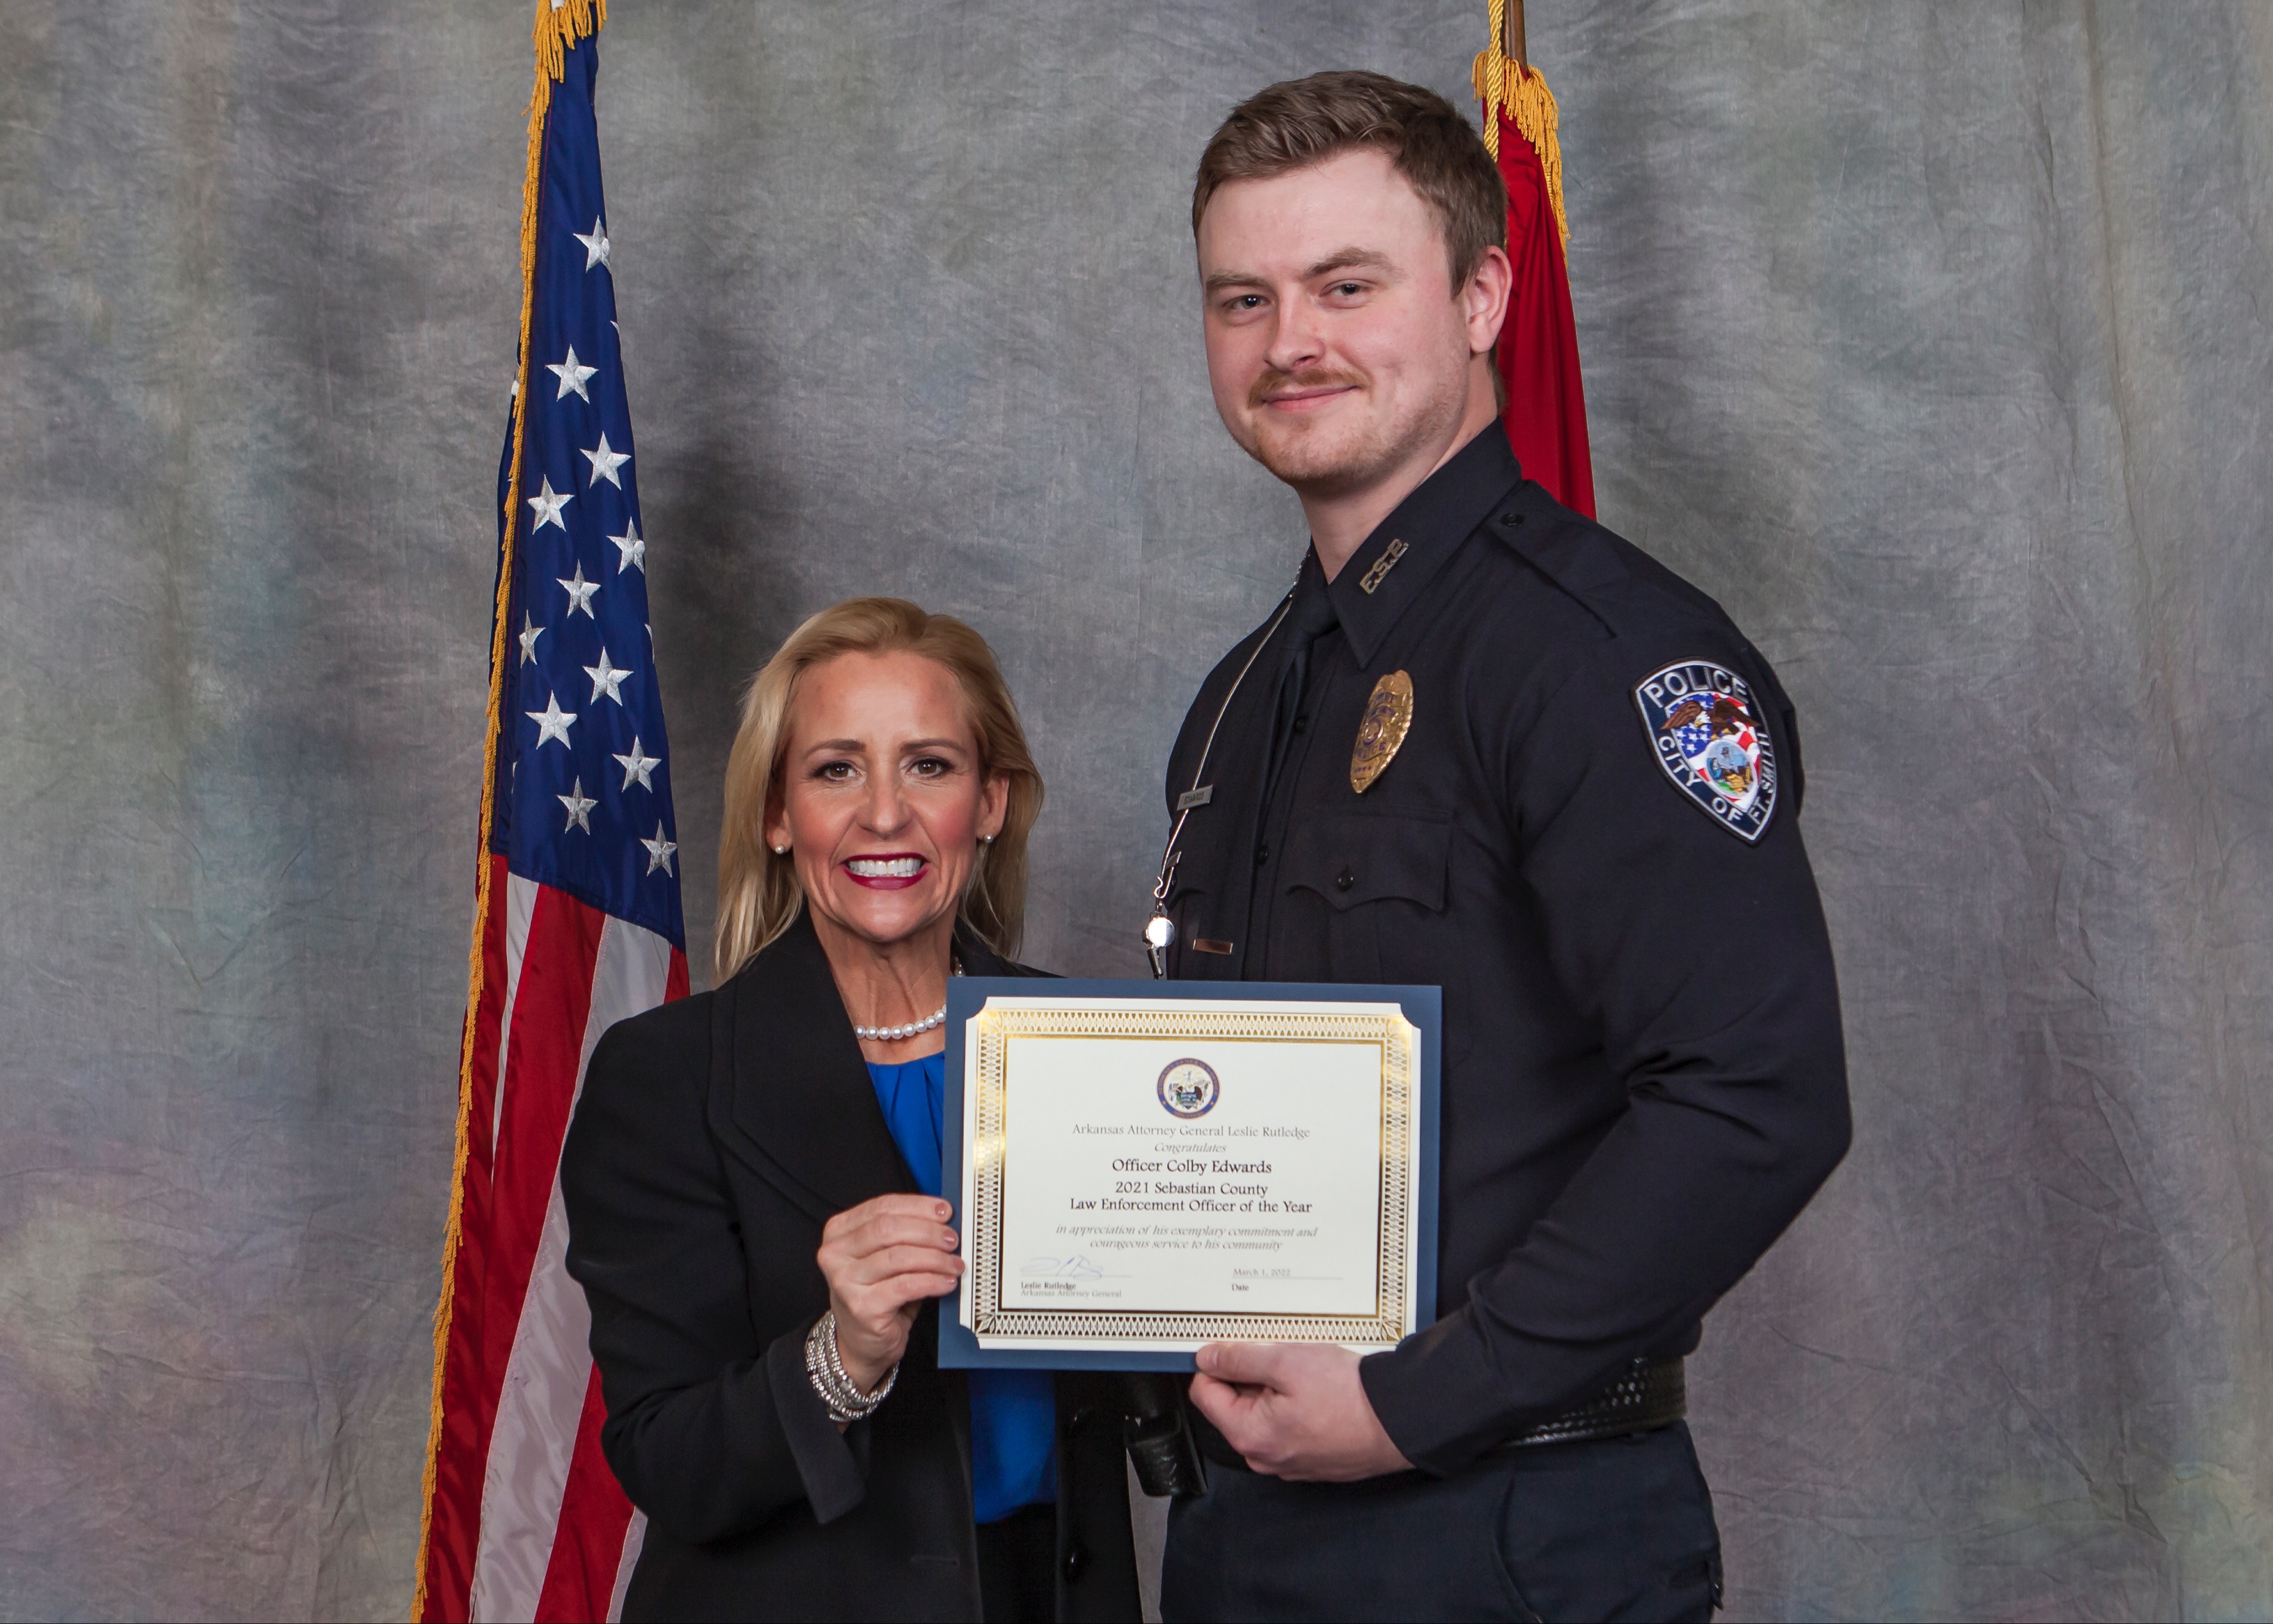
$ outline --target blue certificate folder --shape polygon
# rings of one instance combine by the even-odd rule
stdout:
[[[942,1189],[956,1209],[952,1221],[967,1240],[960,1199],[964,1181],[965,1026],[991,997],[1302,1001],[1393,1003],[1422,1034],[1419,1124],[1420,1172],[1414,1298],[1418,1324],[1426,1325],[1435,1318],[1438,1221],[1440,1055],[1443,1026],[1441,989],[1429,986],[1035,978],[956,977],[949,981],[946,1083],[942,1127]],[[985,1349],[961,1322],[961,1293],[941,1299],[939,1314],[939,1363],[944,1368],[1039,1368],[1189,1372],[1197,1368],[1192,1354],[1174,1351]]]

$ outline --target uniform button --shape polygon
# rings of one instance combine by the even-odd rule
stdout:
[[[1068,1418],[1067,1428],[1069,1434],[1078,1434],[1085,1431],[1094,1416],[1095,1411],[1092,1406],[1083,1405],[1075,1409]]]
[[[1500,521],[1503,524],[1513,525],[1522,523],[1525,520],[1520,513],[1511,510],[1501,515]]]
[[[1307,715],[1298,715],[1292,726],[1292,732],[1295,734],[1301,734],[1305,731],[1307,725]]]
[[[1062,1568],[1064,1577],[1068,1583],[1076,1583],[1086,1570],[1090,1561],[1090,1553],[1083,1544],[1076,1541],[1069,1546],[1063,1558]]]
[[[1354,885],[1355,877],[1350,868],[1346,864],[1336,877],[1334,883],[1338,889],[1344,891],[1350,890]]]
[[[1263,866],[1268,862],[1270,853],[1270,849],[1266,844],[1257,847],[1255,859],[1257,866]]]

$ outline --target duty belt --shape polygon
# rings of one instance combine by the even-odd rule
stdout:
[[[1609,1439],[1663,1427],[1685,1417],[1684,1360],[1679,1357],[1635,1359],[1597,1395],[1564,1410],[1505,1440],[1498,1447],[1512,1448]]]
[[[1678,1357],[1635,1358],[1598,1394],[1501,1441],[1490,1453],[1530,1447],[1607,1440],[1655,1430],[1686,1417],[1684,1361]],[[1144,1492],[1152,1497],[1206,1493],[1206,1468],[1172,1387],[1168,1397],[1154,1395],[1141,1414],[1132,1409],[1125,1424],[1127,1443]],[[1244,1461],[1227,1451],[1208,1451],[1206,1461],[1234,1470],[1249,1470]]]

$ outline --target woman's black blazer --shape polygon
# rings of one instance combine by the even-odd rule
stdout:
[[[815,1258],[826,1219],[878,1194],[917,1188],[887,1126],[817,936],[806,918],[724,985],[614,1025],[594,1051],[559,1171],[570,1231],[566,1267],[586,1290],[607,1414],[602,1435],[607,1462],[649,1525],[624,1605],[625,1619],[979,1619],[965,1378],[936,1365],[936,1304],[919,1320],[893,1395],[875,1416],[839,1432],[807,1381],[802,1345],[829,1298]],[[1057,1380],[1058,1618],[1136,1620],[1139,1613],[1114,1379],[1061,1373]],[[1038,974],[1003,961],[960,930],[957,945],[971,974]]]

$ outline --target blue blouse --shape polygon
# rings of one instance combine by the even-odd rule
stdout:
[[[970,1395],[974,1515],[979,1524],[997,1521],[1030,1504],[1054,1502],[1056,1492],[1054,1451],[1055,1410],[1053,1379],[1046,1371],[971,1371],[966,1372]],[[900,1064],[869,1064],[868,1069],[892,1137],[923,1192],[938,1197],[942,1192],[942,1125],[946,1058],[943,1052]]]

